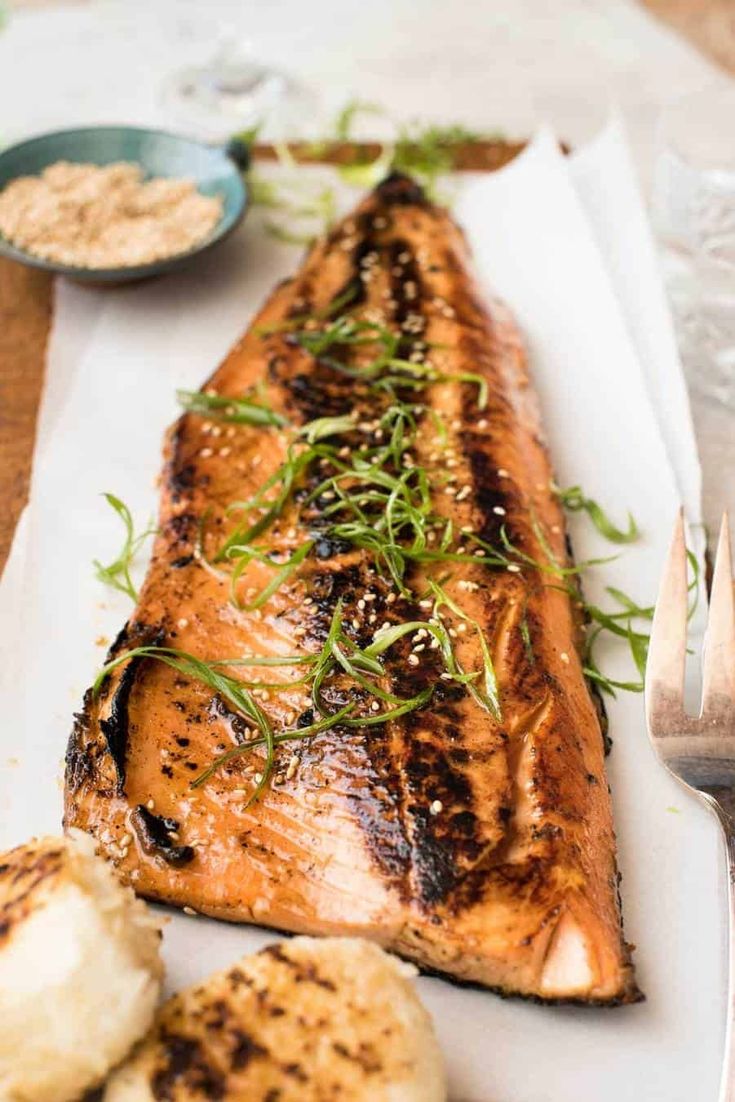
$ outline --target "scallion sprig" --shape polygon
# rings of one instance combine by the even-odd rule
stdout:
[[[564,508],[571,512],[585,512],[601,535],[610,542],[618,544],[624,544],[634,542],[639,538],[640,532],[632,515],[628,513],[628,528],[624,530],[614,524],[597,501],[586,496],[580,486],[574,486],[566,488],[552,486]]]
[[[271,426],[282,427],[287,424],[286,418],[264,404],[253,401],[247,397],[237,398],[198,391],[177,390],[177,400],[188,411],[232,423],[256,426]]]
[[[488,641],[482,625],[475,619],[469,616],[448,594],[443,584],[435,580],[429,580],[428,585],[434,599],[434,617],[441,619],[441,608],[446,605],[457,617],[474,627],[483,660],[481,687],[471,681],[468,682],[468,689],[475,699],[499,721],[502,719],[498,683]]]
[[[230,546],[227,556],[236,562],[230,576],[231,599],[235,607],[249,611],[261,608],[296,571],[303,563],[314,545],[314,540],[308,540],[295,550],[284,563],[273,561],[268,551],[244,544]],[[250,601],[243,604],[238,595],[238,583],[244,570],[254,561],[273,568],[277,571],[271,581]]]
[[[147,538],[156,533],[155,527],[150,525],[142,532],[136,536],[132,515],[127,505],[119,498],[111,493],[107,492],[102,495],[117,514],[124,525],[125,533],[123,545],[118,555],[112,562],[105,566],[98,560],[93,560],[96,575],[99,580],[110,587],[126,594],[135,603],[138,599],[138,592],[132,581],[130,571],[133,560]]]

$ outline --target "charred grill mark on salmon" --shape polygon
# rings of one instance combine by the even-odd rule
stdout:
[[[89,718],[94,706],[91,689],[85,693],[82,711],[74,714],[72,732],[69,739],[65,755],[65,782],[67,792],[72,795],[79,791],[85,783],[93,783],[95,772],[93,756],[93,745],[88,739],[89,725]]]
[[[574,600],[522,560],[510,559],[503,539],[536,562],[547,553],[568,567],[570,556],[522,344],[512,319],[500,303],[482,304],[466,268],[466,246],[460,231],[409,179],[393,176],[311,250],[300,272],[277,288],[253,325],[207,384],[207,391],[234,400],[253,393],[290,423],[285,427],[255,427],[188,411],[168,433],[159,532],[139,605],[110,657],[150,641],[151,625],[161,625],[159,643],[245,678],[273,730],[289,737],[275,747],[271,774],[263,785],[264,740],[256,723],[210,684],[147,656],[111,670],[99,695],[87,694],[68,751],[65,823],[93,831],[140,894],[215,916],[302,932],[363,933],[435,972],[527,997],[610,1005],[639,998],[621,924],[611,809],[604,773],[600,720],[580,663],[581,613]],[[387,461],[392,487],[404,475],[416,500],[423,470],[429,499],[418,552],[400,536],[400,585],[387,566],[365,535],[386,524],[385,496],[365,494],[361,542],[342,521],[352,515],[332,491],[343,461],[347,486],[371,486],[355,462],[378,453],[400,420],[414,419],[402,451]],[[316,700],[308,666],[229,667],[224,660],[320,655],[338,616],[345,654],[367,656],[382,628],[421,623],[382,652],[365,686],[335,665]],[[302,427],[324,417],[341,418],[339,432],[315,450],[274,517],[255,526],[259,557],[247,559],[231,598],[233,533],[248,531],[270,506],[256,496],[270,478],[275,495]],[[317,338],[342,317],[391,335],[393,383],[361,370],[374,354],[343,338],[317,352]],[[483,642],[497,678],[501,712],[478,690],[487,672]],[[300,547],[303,559],[264,600],[256,598]],[[346,707],[342,720],[309,735],[323,713]],[[383,721],[387,701],[426,701]],[[195,774],[222,757],[220,767],[194,788]],[[123,791],[119,775],[122,728],[126,730]],[[120,845],[135,813],[135,845]]]
[[[131,815],[131,824],[136,832],[143,850],[148,856],[159,857],[172,866],[183,866],[192,861],[195,855],[192,846],[181,846],[174,843],[179,825],[179,821],[154,815],[145,805],[138,805]]]
[[[109,716],[100,718],[99,724],[106,743],[108,752],[114,764],[117,775],[117,789],[120,794],[124,793],[128,732],[128,703],[140,663],[139,659],[132,659],[125,667],[121,677],[118,681],[111,699]]]

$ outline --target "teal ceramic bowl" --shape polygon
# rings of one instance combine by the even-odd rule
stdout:
[[[248,151],[243,147],[220,148],[162,131],[123,126],[97,126],[49,133],[22,142],[0,151],[0,191],[17,176],[36,175],[58,160],[106,165],[118,161],[137,162],[143,167],[146,177],[192,178],[201,194],[223,196],[223,214],[215,229],[204,242],[187,252],[140,266],[106,269],[69,266],[44,259],[15,247],[0,234],[0,254],[31,266],[67,276],[77,281],[92,284],[116,284],[135,281],[175,270],[191,262],[194,257],[211,248],[233,230],[241,220],[248,204],[248,191],[242,175]]]

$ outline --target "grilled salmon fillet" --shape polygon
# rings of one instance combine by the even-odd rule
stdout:
[[[159,531],[139,603],[108,655],[117,662],[77,715],[67,754],[65,823],[93,833],[140,895],[221,918],[298,932],[365,936],[431,970],[509,994],[603,1005],[640,998],[622,931],[610,797],[605,774],[601,715],[582,670],[583,608],[575,588],[564,526],[520,334],[502,303],[483,303],[467,269],[467,247],[459,228],[409,178],[393,175],[311,249],[299,273],[275,290],[250,328],[167,436]],[[154,657],[162,646],[194,657],[250,687],[260,719],[187,667],[174,668]],[[314,656],[328,646],[338,618],[341,641],[326,680],[316,690]],[[237,421],[242,397],[271,412],[264,426]],[[405,623],[417,625],[377,655],[373,643]],[[268,759],[262,716],[280,740]]]

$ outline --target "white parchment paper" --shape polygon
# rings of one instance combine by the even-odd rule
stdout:
[[[3,656],[0,666],[0,845],[16,843],[33,833],[60,829],[61,757],[74,711],[129,607],[125,599],[101,589],[89,561],[114,557],[121,533],[98,494],[109,489],[125,499],[141,522],[154,513],[162,427],[176,415],[174,388],[198,386],[245,326],[271,285],[296,265],[299,251],[267,239],[252,216],[237,234],[192,270],[161,282],[99,294],[60,283],[31,498],[0,592]],[[562,484],[580,483],[622,523],[629,508],[645,533],[640,543],[587,577],[588,598],[606,603],[605,585],[617,585],[645,603],[653,599],[677,504],[684,499],[692,520],[698,521],[698,467],[676,354],[650,255],[645,220],[620,130],[611,129],[570,164],[559,155],[551,135],[542,133],[522,156],[501,172],[462,180],[455,212],[468,233],[481,281],[513,307],[526,336],[558,478]],[[724,1014],[724,948],[717,834],[711,820],[656,764],[646,739],[641,696],[622,695],[608,706],[614,746],[609,765],[619,840],[627,937],[637,944],[636,962],[647,1003],[617,1010],[574,1010],[511,1002],[429,978],[418,981],[446,1054],[454,1102],[616,1102],[631,1096],[646,1102],[688,1102],[715,1097]],[[171,990],[272,939],[269,933],[176,914],[166,927],[165,948]],[[572,526],[575,549],[581,559],[609,551],[582,518]],[[631,676],[624,652],[610,651],[605,666],[618,675]]]

